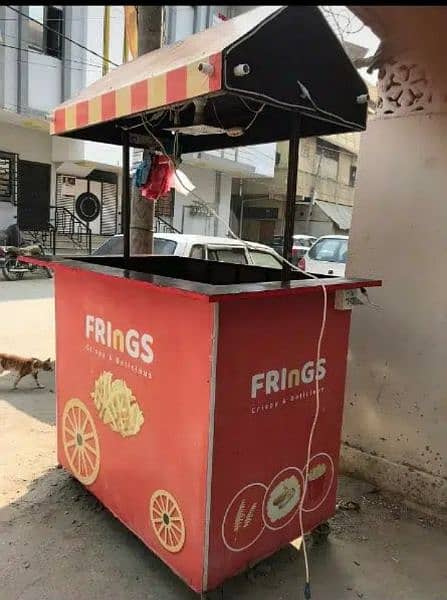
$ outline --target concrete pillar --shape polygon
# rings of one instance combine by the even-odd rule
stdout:
[[[381,67],[379,75],[379,110],[376,119],[370,123],[361,143],[357,191],[354,206],[347,275],[383,278],[383,288],[369,294],[380,309],[358,308],[353,315],[343,439],[342,464],[344,469],[388,489],[403,493],[408,500],[447,512],[447,437],[446,433],[447,413],[447,78],[445,70],[431,68],[432,63],[406,55]]]

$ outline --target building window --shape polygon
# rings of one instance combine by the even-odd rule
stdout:
[[[355,165],[351,165],[350,170],[350,180],[349,184],[352,188],[353,187],[355,186],[357,171],[357,166]]]
[[[29,6],[29,15],[33,20],[28,20],[28,47],[50,56],[61,59],[63,46],[62,42],[63,24],[63,11],[62,7],[54,6]]]
[[[15,176],[16,170],[16,155],[0,152],[0,202],[10,202],[16,205],[16,180]]]
[[[309,146],[307,142],[307,140],[302,140],[300,143],[300,149],[299,147],[300,156],[304,158],[309,158]]]
[[[337,147],[318,138],[317,142],[316,155],[317,155],[316,162],[316,169],[318,169],[318,175],[323,178],[337,180],[338,178],[339,155],[340,151]]]

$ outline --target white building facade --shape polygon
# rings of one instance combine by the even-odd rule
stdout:
[[[118,210],[119,184],[121,169],[119,148],[111,148],[104,145],[51,137],[49,133],[49,114],[53,108],[102,75],[102,59],[86,50],[93,39],[102,38],[102,21],[94,11],[95,7],[69,6],[0,6],[0,229],[4,229],[17,219],[22,229],[35,231],[56,226],[61,232],[76,229],[80,236],[87,231],[85,223],[76,215],[76,199],[83,192],[89,191],[97,196],[100,209],[98,215],[89,225],[92,233],[101,236],[114,234],[118,228]],[[113,22],[117,35],[123,35],[123,16]],[[99,55],[103,51],[99,44]]]
[[[99,199],[101,210],[90,226],[93,233],[102,236],[115,234],[120,228],[121,147],[49,136],[49,115],[53,108],[103,76],[103,42],[104,6],[0,6],[0,229],[4,229],[18,217],[20,223],[34,223],[37,229],[47,220],[55,222],[56,206],[60,226],[60,216],[72,213],[77,220],[76,200],[81,193],[89,191]],[[256,147],[199,153],[184,157],[184,169],[196,186],[196,193],[218,213],[220,218],[216,219],[186,198],[175,194],[171,206],[161,215],[177,229],[186,232],[225,235],[230,216],[232,182],[236,178],[273,177],[275,162],[275,143]],[[166,6],[166,43],[173,43],[253,7],[205,6]],[[116,65],[123,63],[124,11],[122,6],[110,6],[110,45],[108,59]]]

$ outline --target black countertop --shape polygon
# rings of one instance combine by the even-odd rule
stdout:
[[[381,282],[377,280],[334,278],[320,278],[316,279],[297,271],[290,282],[280,282],[281,271],[275,269],[178,257],[166,256],[131,257],[127,261],[122,257],[99,257],[92,257],[28,259],[33,262],[44,264],[57,272],[58,269],[79,270],[120,279],[133,281],[163,289],[170,293],[185,294],[211,302],[258,296],[278,296],[294,294],[319,293],[323,284],[329,293],[341,289],[350,289],[375,286],[380,286]]]

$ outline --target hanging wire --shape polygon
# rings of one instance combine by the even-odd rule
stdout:
[[[26,48],[14,45],[3,43],[5,42],[0,42],[0,46],[7,48],[16,50],[18,51],[25,52],[42,56],[47,56],[45,53],[31,48]],[[80,64],[95,67],[100,68],[103,65],[75,59],[64,59],[65,62]]]
[[[257,113],[259,109],[259,105],[257,108],[254,108],[250,107],[248,103],[243,97],[239,96],[238,95],[239,100],[243,103],[248,110],[254,113]]]
[[[32,65],[37,65],[35,66],[42,67],[52,69],[59,69],[59,65],[53,65],[42,62],[33,61]],[[75,67],[71,67],[71,71],[75,71],[93,73],[97,74],[98,71],[88,68]],[[15,62],[26,64],[31,64],[24,59],[16,59]],[[4,61],[0,61],[1,64],[8,64]]]
[[[254,123],[258,117],[259,115],[264,109],[266,105],[264,102],[255,114],[254,116],[247,126],[245,126],[244,131],[245,132],[247,132]]]
[[[118,64],[106,58],[100,54],[94,51],[54,29],[50,27],[31,17],[25,13],[21,11],[10,5],[5,5],[11,10],[15,12],[21,16],[31,21],[36,23],[43,28],[57,35],[75,45],[94,55],[102,60],[107,62],[115,66],[119,66]]]
[[[351,16],[345,13],[335,11],[333,7],[329,6],[322,6],[321,8],[326,17],[330,19],[340,38],[344,43],[345,39],[345,36],[357,34],[365,28],[365,25],[353,15]],[[352,29],[354,21],[358,21],[360,24],[356,29]],[[343,26],[340,20],[344,20],[345,24]]]
[[[261,112],[263,111],[266,105],[264,102],[257,111],[251,110],[255,113],[254,116],[249,123],[245,126],[240,126],[245,134],[249,130],[256,120]],[[221,128],[226,131],[231,128],[224,126],[217,112],[216,106],[214,101],[211,101],[214,113],[217,121]]]

